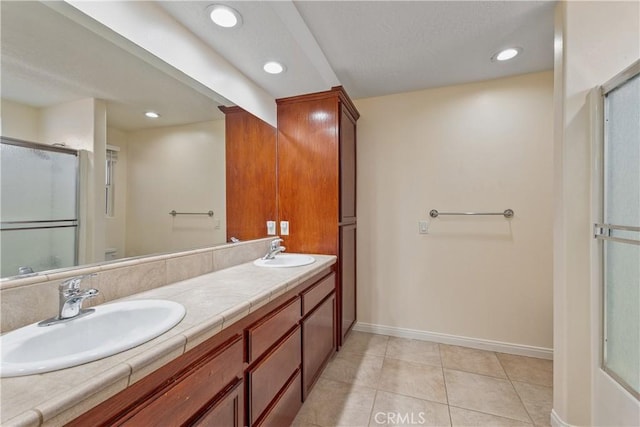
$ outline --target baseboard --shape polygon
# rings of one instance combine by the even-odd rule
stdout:
[[[563,421],[560,417],[556,412],[555,409],[552,409],[550,418],[550,422],[552,427],[571,427],[571,425]]]
[[[358,322],[354,325],[353,330],[363,332],[413,339],[436,342],[445,344],[461,346],[491,351],[532,357],[553,360],[553,349],[488,340],[465,337],[439,333],[402,328]]]

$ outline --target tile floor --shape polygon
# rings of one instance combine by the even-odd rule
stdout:
[[[341,351],[331,360],[292,424],[297,427],[372,426],[410,425],[417,426],[549,426],[552,403],[552,361],[421,341],[363,333],[354,331],[349,336]]]

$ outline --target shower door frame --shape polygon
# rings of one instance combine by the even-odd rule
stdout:
[[[25,221],[1,221],[2,229],[0,232],[9,231],[17,231],[75,227],[74,240],[74,252],[73,267],[78,265],[79,256],[80,216],[80,160],[79,151],[75,149],[59,146],[50,145],[23,140],[4,136],[0,136],[0,143],[10,145],[26,148],[72,155],[76,157],[75,190],[75,220],[47,220]],[[43,226],[35,227],[11,227],[11,225],[25,224],[46,223],[56,224],[59,223],[67,223],[74,222],[74,224]],[[4,225],[9,225],[10,227],[5,229]],[[42,273],[37,271],[33,273]]]
[[[591,244],[591,349],[591,419],[593,425],[624,425],[635,426],[640,425],[640,403],[635,392],[614,373],[605,366],[604,342],[606,322],[605,304],[606,300],[604,257],[604,240],[597,238],[598,232],[596,224],[602,224],[604,216],[605,186],[605,96],[614,89],[640,73],[640,59],[602,85],[592,89],[588,95],[588,102],[590,114],[591,153],[591,224],[593,224]]]

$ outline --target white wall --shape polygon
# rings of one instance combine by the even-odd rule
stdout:
[[[356,100],[361,116],[358,124],[358,322],[543,348],[550,354],[552,339],[552,106],[553,73],[544,72],[490,81]],[[501,217],[444,217],[429,219],[428,212],[432,209],[443,211],[502,211],[509,207],[516,212],[511,221]],[[418,220],[430,220],[429,235],[418,235]]]
[[[40,114],[38,109],[29,106],[4,99],[1,100],[0,121],[0,134],[4,136],[34,142],[38,142],[39,134],[39,128]]]
[[[599,345],[592,346],[592,337],[599,342],[599,305],[595,303],[599,290],[590,288],[592,230],[591,225],[591,145],[590,122],[587,95],[592,88],[607,81],[640,57],[640,3],[635,1],[623,2],[608,1],[588,2],[571,1],[559,3],[556,13],[556,57],[555,148],[554,161],[556,165],[554,176],[555,206],[554,255],[554,342],[554,414],[556,421],[577,425],[624,425],[623,414],[630,412],[640,423],[638,402],[632,398],[627,400],[626,412],[621,399],[610,399],[617,392],[615,387],[605,381],[598,371]]]
[[[226,242],[225,155],[224,119],[206,122],[130,132],[128,136],[128,156],[127,225],[126,256],[172,251],[213,245]],[[214,217],[202,216],[180,216],[172,217],[168,213],[173,210],[180,212],[201,212],[214,211]]]

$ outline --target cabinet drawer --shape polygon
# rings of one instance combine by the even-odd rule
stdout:
[[[182,425],[196,413],[212,403],[215,396],[231,383],[237,380],[243,369],[242,358],[243,351],[242,337],[238,335],[234,340],[201,362],[184,377],[179,379],[158,397],[143,408],[123,425],[135,426],[146,425],[166,425],[169,419],[173,425]]]
[[[270,352],[254,367],[248,373],[249,401],[249,419],[252,426],[284,386],[295,371],[300,368],[301,360],[301,337],[300,326],[297,326],[279,345]]]
[[[251,326],[247,330],[247,362],[250,363],[255,360],[278,340],[297,323],[300,317],[300,297],[296,298],[275,310],[257,323]]]
[[[318,282],[309,289],[304,291],[302,295],[302,316],[304,317],[328,295],[335,289],[335,275],[333,272],[332,274]]]
[[[263,419],[256,424],[261,427],[279,427],[291,425],[291,424],[302,404],[301,397],[301,372],[298,370],[293,378],[289,382],[283,392],[279,397],[277,401]]]

